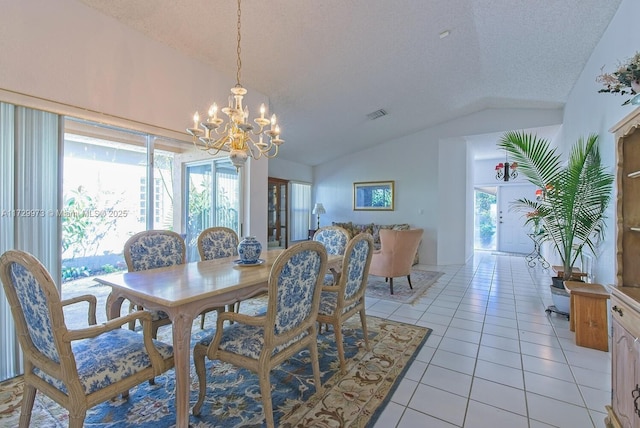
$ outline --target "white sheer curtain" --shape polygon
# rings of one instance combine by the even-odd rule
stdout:
[[[43,263],[59,286],[60,280],[60,221],[55,212],[60,208],[59,198],[62,133],[62,120],[58,115],[4,103],[0,103],[0,230],[0,254],[9,249],[20,249],[31,253]],[[0,347],[3,351],[0,355],[0,380],[14,377],[22,372],[21,360],[13,321],[4,291],[0,289]]]
[[[311,185],[306,183],[290,182],[290,242],[308,239],[308,232],[310,224],[311,206]]]

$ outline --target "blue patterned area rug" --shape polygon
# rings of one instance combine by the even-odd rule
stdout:
[[[400,380],[431,332],[428,328],[368,317],[371,351],[365,350],[358,316],[354,316],[344,328],[345,350],[347,361],[347,373],[341,376],[333,331],[319,335],[320,369],[325,393],[316,395],[308,351],[304,351],[273,370],[271,376],[275,421],[277,426],[286,427],[326,426],[355,427],[372,426],[394,391]],[[200,417],[190,416],[190,425],[195,428],[208,427],[251,427],[264,425],[258,378],[254,373],[226,363],[207,360],[207,393]],[[145,382],[132,389],[128,400],[116,399],[89,409],[85,423],[85,427],[169,427],[175,425],[174,393],[174,374],[172,370],[156,378],[155,386]],[[17,426],[23,385],[21,376],[0,383],[0,426]],[[39,392],[34,406],[31,427],[68,427],[68,412]],[[198,318],[194,323],[192,344],[205,335],[211,333],[211,329],[200,330]],[[197,400],[198,381],[192,364],[191,405]],[[159,335],[161,340],[170,341],[170,328],[163,327]],[[215,312],[207,316],[207,326],[215,325]],[[241,311],[251,311],[251,304],[242,304]]]

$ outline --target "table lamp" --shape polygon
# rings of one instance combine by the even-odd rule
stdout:
[[[317,229],[321,228],[320,227],[320,215],[326,213],[326,211],[322,203],[316,203],[313,209],[312,214],[318,215],[317,216]]]

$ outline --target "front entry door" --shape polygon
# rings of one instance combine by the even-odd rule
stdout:
[[[512,201],[525,197],[532,200],[535,196],[536,187],[532,185],[506,185],[498,187],[498,246],[497,250],[503,252],[527,254],[533,250],[534,242],[528,237],[529,227],[524,227],[525,217],[525,213],[510,210]]]

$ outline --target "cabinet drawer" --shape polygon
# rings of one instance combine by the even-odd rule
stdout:
[[[636,338],[640,337],[640,313],[639,313],[629,305],[615,295],[612,295],[611,308],[613,319],[620,323],[626,330]]]

